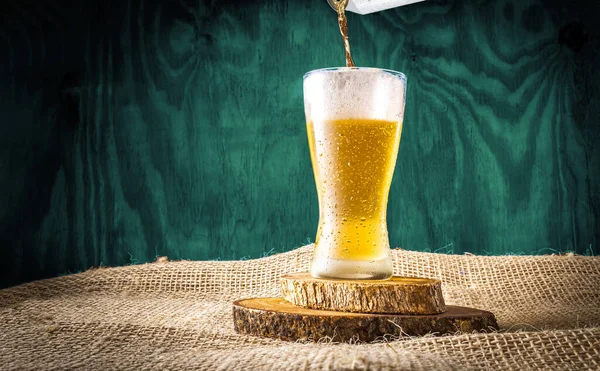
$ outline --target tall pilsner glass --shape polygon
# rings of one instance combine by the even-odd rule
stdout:
[[[400,72],[373,68],[343,68],[316,69],[304,75],[304,100],[309,144],[319,203],[319,222],[310,274],[317,278],[340,279],[386,279],[392,277],[392,267],[386,218],[387,201],[399,147],[405,103],[406,77]]]

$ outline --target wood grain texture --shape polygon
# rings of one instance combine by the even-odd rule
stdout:
[[[379,314],[353,313],[308,309],[295,306],[281,298],[255,298],[240,300],[233,303],[233,314],[234,328],[238,333],[275,338],[292,341],[319,341],[327,339],[337,342],[369,342],[408,336],[438,335],[464,333],[497,331],[498,327],[494,315],[490,312],[466,307],[448,306],[447,311],[441,314],[423,315]]]
[[[426,314],[442,313],[446,310],[441,288],[441,284],[439,280],[425,278],[392,276],[389,280],[330,280],[313,278],[309,273],[296,273],[282,276],[280,282],[281,293],[284,299],[294,305],[311,309],[332,310],[345,312],[368,313]]]
[[[318,209],[303,117],[302,74],[312,69],[343,64],[344,58],[334,14],[325,1],[187,1],[108,0],[91,2],[14,0],[0,3],[0,182],[0,286],[101,265],[117,265],[154,260],[157,255],[175,259],[237,259],[295,248],[316,234]],[[349,15],[349,33],[356,64],[402,70],[408,77],[406,113],[397,167],[389,196],[388,221],[391,245],[409,249],[433,251],[447,245],[446,251],[493,254],[565,251],[599,254],[600,234],[600,43],[594,15],[598,3],[589,0],[573,3],[550,0],[428,1],[367,16]]]

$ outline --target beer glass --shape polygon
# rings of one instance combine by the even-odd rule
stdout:
[[[316,70],[307,73],[303,80],[305,112],[309,145],[319,204],[319,221],[311,267],[311,275],[318,278],[337,279],[361,279],[382,280],[392,277],[392,267],[386,218],[387,201],[399,147],[405,103],[406,77],[399,72],[374,68],[341,67]]]

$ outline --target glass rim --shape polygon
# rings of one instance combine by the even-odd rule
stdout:
[[[328,67],[326,68],[322,68],[309,71],[304,74],[303,78],[304,80],[308,77],[312,75],[317,73],[328,72],[334,72],[338,71],[341,72],[360,71],[383,72],[388,73],[406,81],[407,79],[405,74],[401,72],[389,69],[380,68],[374,67]]]

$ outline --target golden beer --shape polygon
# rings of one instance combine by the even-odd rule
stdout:
[[[324,261],[333,260],[338,264],[342,261],[348,262],[348,268],[352,270],[352,261],[384,261],[389,253],[389,241],[386,223],[386,210],[389,191],[398,151],[402,127],[400,122],[377,120],[346,119],[307,123],[309,144],[320,208],[319,224],[315,244],[315,255]]]
[[[387,199],[395,165],[401,133],[401,123],[392,121],[350,119],[313,122],[307,124],[310,151],[321,210],[320,219],[316,240],[317,250],[326,250],[329,258],[352,260],[379,260],[387,257],[389,246],[387,231],[385,227]]]
[[[307,133],[319,203],[319,220],[311,269],[311,274],[318,278],[349,279],[386,279],[392,276],[392,268],[386,218],[388,196],[398,153],[401,134],[404,104],[405,78],[401,74],[377,69],[351,68],[320,70],[306,75],[304,87]]]

